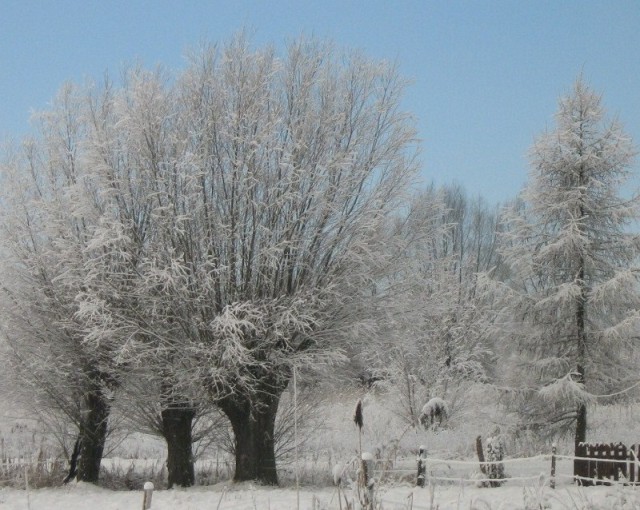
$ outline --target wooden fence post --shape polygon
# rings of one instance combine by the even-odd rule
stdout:
[[[555,443],[552,444],[551,468],[550,481],[550,485],[551,489],[555,489],[556,483],[556,454],[557,448]]]
[[[639,456],[638,452],[640,452],[640,445],[635,444],[630,447],[629,451],[629,455],[631,460],[630,471],[629,479],[632,484],[636,485],[640,480],[640,463]]]
[[[423,444],[419,448],[419,452],[417,460],[417,487],[425,487],[426,483],[426,448]]]
[[[587,482],[590,475],[591,466],[589,461],[583,459],[590,457],[590,449],[587,443],[580,442],[575,450],[575,456],[581,458],[579,459],[574,458],[574,479],[577,485],[586,486],[591,484]]]
[[[144,489],[143,505],[142,510],[148,510],[151,508],[152,496],[154,488],[154,484],[151,481],[145,482],[143,489]]]
[[[480,469],[485,478],[488,476],[487,469],[485,462],[484,452],[482,443],[482,439],[479,434],[476,439],[476,451],[479,461],[480,465]]]
[[[373,508],[374,504],[374,480],[372,476],[374,469],[374,459],[372,454],[368,452],[363,452],[361,456],[361,462],[360,485],[364,494],[364,508],[368,510]]]

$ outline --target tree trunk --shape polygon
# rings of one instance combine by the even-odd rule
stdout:
[[[235,435],[235,460],[236,464],[234,478],[235,482],[254,480],[267,485],[278,485],[278,479],[276,470],[274,428],[281,392],[276,395],[258,392],[253,401],[244,396],[236,395],[221,402],[220,407],[230,420]]]
[[[584,386],[586,382],[585,371],[585,364],[587,352],[587,336],[585,320],[586,316],[587,291],[585,283],[585,262],[583,257],[580,257],[579,263],[578,282],[580,289],[580,294],[577,306],[576,315],[577,339],[577,360],[576,371],[578,375],[578,382]],[[576,414],[576,422],[574,450],[574,455],[578,457],[579,451],[579,444],[586,441],[587,425],[587,410],[585,402],[578,403]],[[584,218],[584,211],[582,205],[580,208],[580,218]],[[576,464],[580,461],[574,461],[574,472],[576,472]],[[583,181],[583,176],[581,171],[580,178],[581,185]]]
[[[579,444],[586,441],[587,425],[587,408],[585,403],[580,403],[577,408],[576,413],[576,427],[575,432],[574,455],[577,457],[581,451],[579,448]],[[579,382],[584,383],[584,369],[582,365],[577,365],[577,372],[579,376]],[[577,473],[578,465],[581,462],[575,459],[574,464],[574,473]]]
[[[80,453],[80,444],[81,438],[79,434],[76,440],[72,453],[69,460],[69,470],[67,475],[63,481],[63,484],[66,484],[72,480],[76,478],[77,474],[78,466],[78,461]]]
[[[585,403],[579,403],[577,410],[576,428],[575,437],[575,441],[576,445],[581,442],[586,442],[587,424],[587,408]],[[579,382],[584,383],[585,376],[584,372],[584,368],[579,364],[577,368],[577,372],[579,375]]]
[[[105,397],[100,389],[96,389],[88,394],[85,398],[86,409],[84,412],[80,425],[79,438],[80,452],[77,471],[77,480],[86,482],[97,483],[99,479],[100,466],[107,434],[107,424],[110,411],[110,406],[107,398]]]
[[[480,465],[480,469],[482,473],[486,478],[487,475],[487,468],[485,462],[484,449],[483,451],[482,439],[479,434],[476,439],[476,451],[479,461]]]
[[[192,423],[195,416],[194,409],[183,404],[177,404],[166,408],[161,411],[163,434],[167,443],[168,455],[167,459],[168,479],[168,489],[174,486],[189,487],[195,484],[195,477],[194,462],[192,450]]]

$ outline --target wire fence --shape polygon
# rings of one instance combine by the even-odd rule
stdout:
[[[509,484],[513,486],[555,488],[557,483],[588,485],[604,484],[611,485],[632,485],[635,489],[640,483],[623,474],[631,472],[631,466],[640,474],[640,462],[634,449],[630,449],[627,458],[606,458],[608,449],[600,444],[601,448],[592,447],[588,456],[558,454],[555,449],[549,454],[494,460],[464,460],[429,457],[423,449],[415,460],[403,459],[393,462],[388,459],[373,460],[373,475],[376,487],[385,479],[393,483],[394,477],[417,484],[421,468],[425,475],[425,487],[434,487],[440,484],[457,485],[472,484],[490,486]],[[37,473],[52,472],[65,467],[65,460],[57,458],[16,457],[0,459],[0,485],[9,484],[25,487],[27,498]],[[383,490],[376,494],[376,501],[388,506],[406,507],[421,510],[427,507],[408,500],[413,497],[413,492],[403,501],[395,495],[386,495]],[[585,476],[574,471],[579,461],[594,467],[593,476]],[[498,477],[486,475],[495,472],[503,474]],[[501,466],[501,471],[488,469]],[[222,492],[219,503],[226,498]],[[603,469],[604,465],[615,469]],[[146,497],[152,498],[149,492]]]
[[[558,481],[585,485],[613,484],[640,486],[640,462],[633,448],[623,457],[607,458],[608,450],[614,450],[607,445],[598,445],[602,448],[591,448],[589,456],[581,456],[557,454],[554,447],[550,454],[543,454],[527,457],[509,458],[498,460],[460,460],[429,457],[426,453],[418,456],[413,464],[406,461],[389,465],[389,461],[375,460],[374,472],[379,481],[383,481],[402,476],[404,480],[413,479],[418,486],[425,486],[431,483],[488,484],[495,486],[506,483],[526,485],[548,484],[553,489]]]

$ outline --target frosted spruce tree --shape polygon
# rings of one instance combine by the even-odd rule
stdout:
[[[504,346],[507,385],[514,389],[508,393],[524,424],[530,429],[555,433],[574,429],[575,444],[585,440],[587,432],[587,405],[597,395],[625,390],[635,373],[632,366],[638,334],[640,300],[638,296],[637,273],[638,236],[631,231],[638,216],[638,196],[623,189],[631,174],[634,146],[618,123],[605,121],[601,98],[579,79],[571,94],[560,101],[554,130],[539,137],[531,150],[530,177],[517,205],[507,212],[501,250],[509,269],[506,279],[488,278],[488,284],[496,300],[490,305],[497,311],[496,334]]]

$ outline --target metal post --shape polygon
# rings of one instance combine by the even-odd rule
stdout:
[[[30,502],[29,480],[28,471],[28,466],[25,462],[24,468],[25,488],[26,493],[27,497],[27,509],[29,510],[31,509]]]

